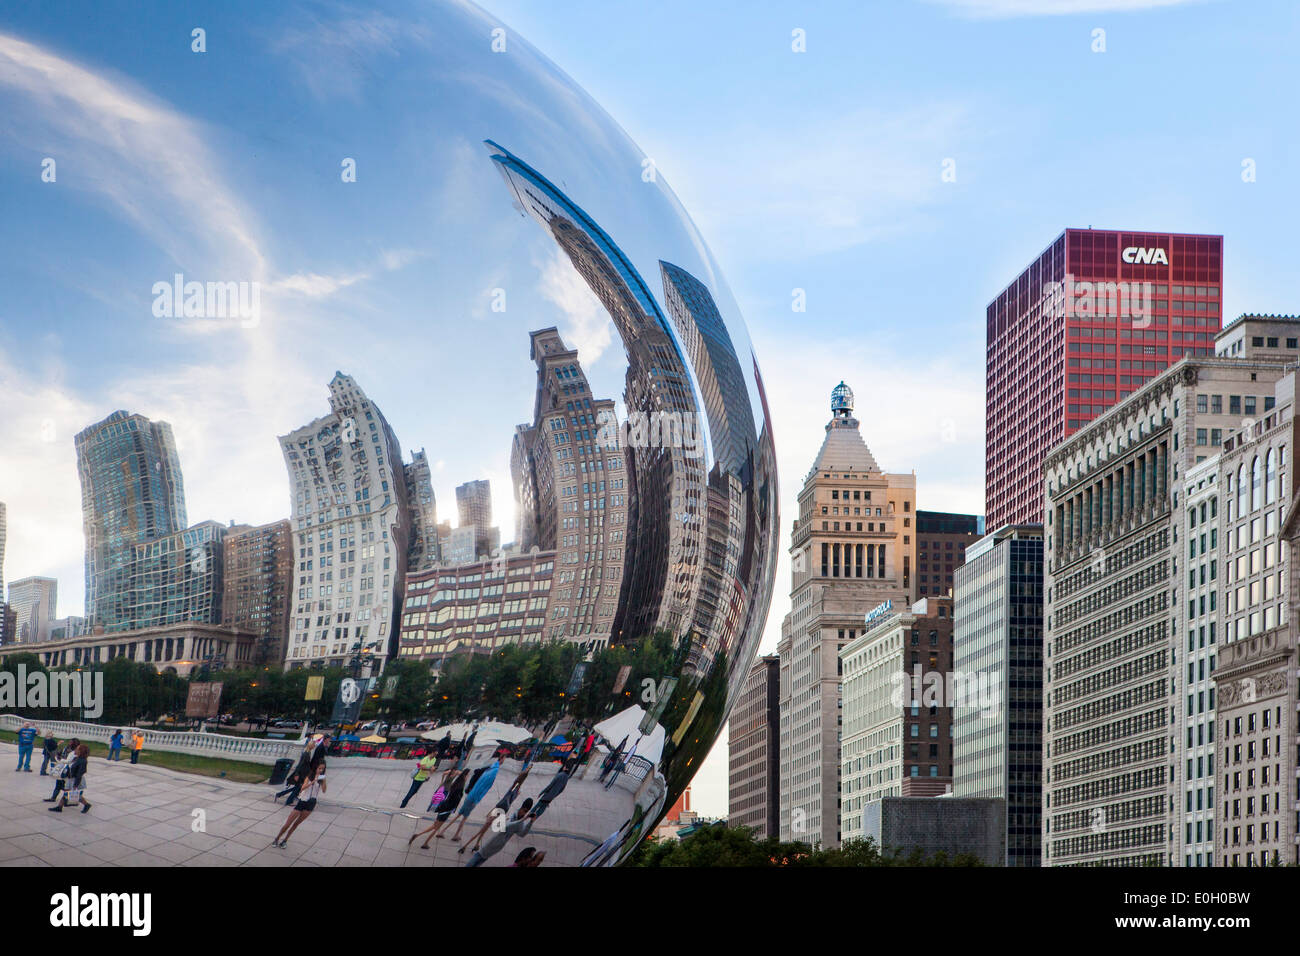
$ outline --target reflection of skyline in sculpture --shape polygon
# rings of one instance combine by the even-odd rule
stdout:
[[[605,308],[622,338],[628,361],[624,399],[630,421],[636,415],[658,426],[647,432],[645,442],[630,441],[626,448],[629,505],[626,561],[613,640],[634,640],[659,629],[682,635],[694,626],[700,594],[706,502],[705,457],[683,439],[685,428],[698,433],[699,418],[690,376],[665,316],[643,279],[611,237],[566,195],[532,167],[491,141],[486,144],[521,210],[545,227]],[[662,427],[666,423],[669,433],[665,442]]]
[[[521,550],[533,547],[555,552],[555,578],[549,604],[547,638],[577,640],[597,649],[608,644],[617,608],[617,591],[623,579],[623,559],[627,520],[624,456],[603,441],[602,429],[616,416],[612,399],[593,398],[577,352],[567,347],[554,327],[531,332],[531,356],[538,368],[533,424],[516,426],[512,447],[511,464],[517,503],[517,545]]]

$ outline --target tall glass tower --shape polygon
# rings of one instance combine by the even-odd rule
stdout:
[[[171,426],[165,422],[153,422],[143,416],[119,410],[76,435],[75,442],[82,493],[83,525],[86,545],[85,556],[86,617],[88,627],[103,625],[107,631],[126,626],[131,616],[130,576],[133,545],[180,532],[187,524],[182,476]]]

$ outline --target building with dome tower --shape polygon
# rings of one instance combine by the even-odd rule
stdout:
[[[825,427],[825,439],[799,494],[799,510],[791,532],[791,611],[783,621],[778,653],[780,658],[780,837],[833,847],[839,846],[841,692],[838,651],[863,632],[867,614],[889,601],[895,609],[905,609],[915,598],[916,474],[893,474],[882,471],[861,435],[852,389],[842,381],[831,393],[832,418]]]

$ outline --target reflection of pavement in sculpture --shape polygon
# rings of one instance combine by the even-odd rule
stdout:
[[[581,766],[525,836],[516,836],[499,852],[485,862],[483,866],[509,866],[522,849],[528,846],[547,853],[544,865],[576,866],[596,845],[590,834],[615,830],[632,815],[635,804],[635,791],[641,782],[632,778],[609,790],[596,780],[600,764],[598,758]],[[504,761],[492,788],[471,814],[459,843],[434,837],[429,851],[415,851],[437,856],[439,865],[449,865],[458,855],[462,862],[468,860],[470,853],[458,854],[456,849],[466,845],[523,768],[522,760],[509,759]],[[511,808],[512,815],[527,798],[537,801],[539,794],[551,783],[559,769],[557,763],[535,764]]]
[[[154,767],[92,759],[87,777],[88,795],[96,807],[91,814],[48,814],[42,799],[51,795],[51,779],[34,774],[0,774],[0,866],[403,866],[461,866],[470,856],[456,852],[481,824],[520,769],[519,761],[506,761],[490,794],[484,797],[465,828],[461,843],[434,839],[429,851],[407,848],[407,838],[432,820],[427,814],[395,809],[410,785],[409,762],[355,758],[329,758],[329,790],[283,850],[270,846],[289,810],[271,799],[274,788],[175,772]],[[634,793],[622,785],[606,792],[584,768],[569,784],[525,840],[515,838],[485,866],[508,866],[526,845],[548,851],[544,866],[577,865],[606,835],[616,830],[633,810]],[[559,765],[535,765],[515,806],[540,792]],[[12,760],[17,746],[0,742],[0,756]],[[193,829],[201,817],[203,831]]]

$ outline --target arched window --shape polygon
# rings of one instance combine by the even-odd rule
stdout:
[[[1254,510],[1260,507],[1262,503],[1262,468],[1260,460],[1258,456],[1253,459],[1252,466],[1251,499],[1251,509]]]
[[[1245,465],[1240,465],[1237,476],[1237,518],[1241,517],[1248,511],[1248,486]]]
[[[1266,486],[1265,490],[1266,502],[1271,504],[1276,499],[1277,489],[1277,484],[1276,480],[1277,474],[1275,452],[1271,449],[1267,452],[1265,469],[1266,473]]]

